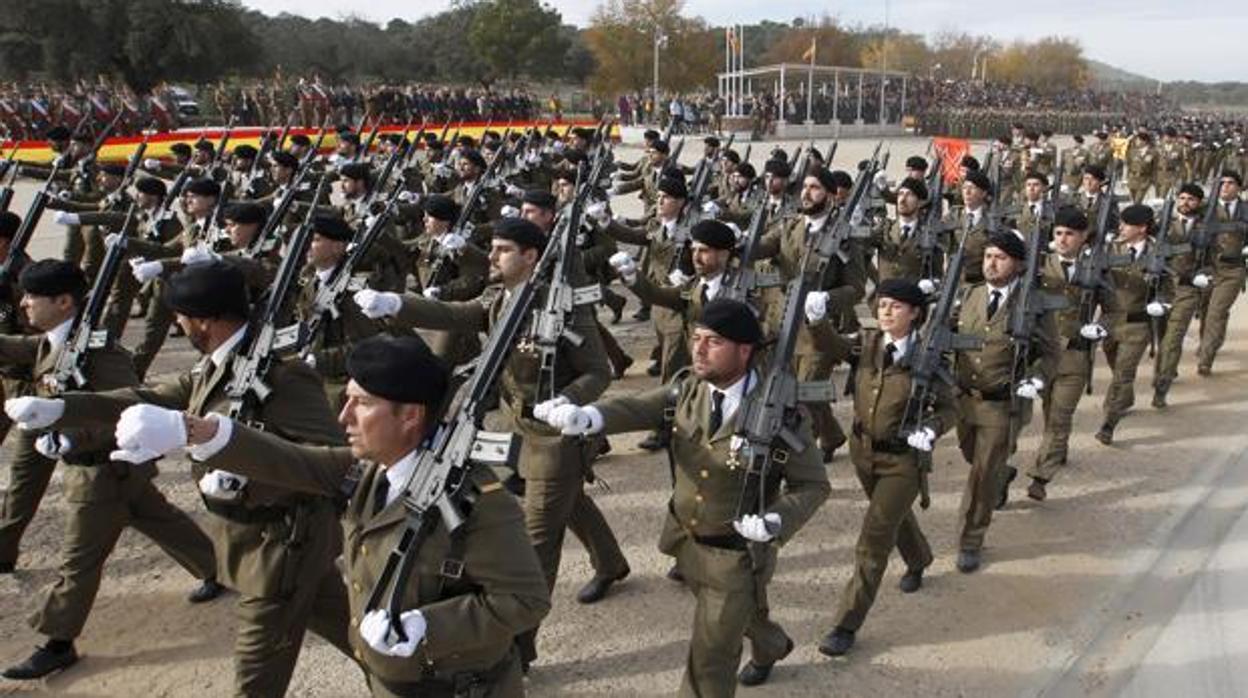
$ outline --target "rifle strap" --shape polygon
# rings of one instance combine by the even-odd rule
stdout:
[[[468,527],[465,523],[449,535],[450,544],[446,556],[439,567],[437,600],[447,599],[447,588],[448,584],[461,580],[463,576]],[[460,507],[466,519],[470,515],[478,494],[477,486],[465,486],[460,497]]]
[[[659,431],[665,437],[665,449],[667,454],[671,481],[675,487],[675,476],[676,464],[671,442],[671,435],[673,430],[677,405],[684,380],[691,372],[687,367],[678,371],[669,384],[665,395],[665,399]]]

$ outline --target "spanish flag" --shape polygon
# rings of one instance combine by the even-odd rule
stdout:
[[[802,54],[802,61],[808,61],[813,65],[816,59],[817,47],[817,37],[812,36],[811,44],[807,51]]]

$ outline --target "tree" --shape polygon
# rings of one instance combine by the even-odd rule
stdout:
[[[860,63],[863,68],[878,70],[882,69],[905,71],[925,75],[933,64],[932,53],[921,36],[913,34],[902,34],[893,30],[888,36],[874,39],[865,44],[860,54]]]
[[[851,67],[860,67],[862,49],[865,43],[860,33],[843,28],[835,18],[825,14],[817,20],[811,18],[799,24],[795,21],[795,26],[784,33],[770,47],[761,60],[765,63],[805,63],[810,60],[805,57],[813,42],[816,47],[816,64],[821,65]]]
[[[558,74],[562,68],[562,58],[569,44],[560,30],[562,18],[557,11],[534,0],[487,0],[477,5],[468,36],[469,43],[495,76],[504,76],[513,79],[522,73],[537,76],[548,76]]]
[[[640,91],[652,83],[654,63],[654,46],[656,35],[666,37],[660,51],[660,89],[684,91],[711,85],[723,53],[722,32],[711,31],[702,19],[682,17],[683,0],[607,0],[597,8],[585,33],[585,40],[598,66],[590,83],[596,93],[605,94],[621,91]]]

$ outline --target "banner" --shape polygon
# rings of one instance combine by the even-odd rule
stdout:
[[[956,185],[961,175],[961,162],[964,156],[970,152],[970,141],[966,139],[946,137],[934,137],[933,142],[933,151],[940,157],[942,174],[946,186],[952,186]]]

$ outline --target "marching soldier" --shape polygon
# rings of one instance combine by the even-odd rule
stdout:
[[[1160,158],[1156,149],[1152,143],[1152,137],[1148,132],[1141,130],[1132,139],[1132,145],[1127,152],[1126,161],[1127,184],[1132,202],[1137,204],[1142,202],[1157,176],[1158,162]],[[1158,192],[1160,196],[1165,192]]]
[[[1204,307],[1200,343],[1197,353],[1198,375],[1209,376],[1216,356],[1224,341],[1231,307],[1243,290],[1248,273],[1245,264],[1245,250],[1248,245],[1248,209],[1240,197],[1244,185],[1240,173],[1228,170],[1222,173],[1218,198],[1209,204],[1217,207],[1216,220],[1219,227],[1212,253],[1212,283],[1204,295]]]
[[[1179,140],[1177,130],[1171,125],[1164,130],[1161,143],[1158,149],[1158,158],[1156,170],[1155,190],[1158,196],[1164,197],[1184,182],[1186,153],[1183,143]]]
[[[1090,155],[1089,148],[1085,144],[1084,135],[1075,134],[1073,138],[1075,145],[1066,151],[1062,159],[1064,171],[1061,175],[1062,189],[1064,193],[1069,193],[1079,189],[1082,183],[1081,179],[1084,168],[1089,162]]]
[[[884,219],[885,225],[876,230],[874,244],[878,251],[879,278],[881,282],[889,279],[900,278],[916,283],[926,278],[919,242],[920,228],[924,223],[920,219],[920,211],[927,205],[941,206],[943,201],[928,202],[929,193],[926,185],[922,180],[911,177],[898,184],[894,193],[897,216],[894,220]],[[932,262],[933,268],[938,274],[943,267],[938,248],[932,252],[937,256]],[[936,279],[927,279],[928,283],[935,283]]]
[[[945,222],[954,232],[951,245],[961,240],[964,247],[965,264],[963,272],[963,283],[969,284],[983,283],[983,255],[989,239],[989,213],[987,203],[993,195],[993,187],[986,174],[979,170],[967,170],[961,186],[962,206],[950,211]]]
[[[1029,238],[1034,235],[1043,233],[1042,228],[1045,224],[1047,202],[1045,198],[1049,185],[1048,177],[1043,173],[1036,171],[1029,171],[1024,178],[1023,195],[1016,224],[1017,229]]]
[[[552,407],[546,420],[569,435],[610,434],[669,427],[675,479],[659,549],[676,558],[676,565],[696,599],[692,634],[680,696],[734,696],[737,682],[751,687],[766,682],[775,663],[787,657],[794,643],[769,614],[765,587],[775,571],[777,547],[790,541],[831,492],[826,473],[812,447],[776,460],[784,465],[767,484],[765,514],[738,517],[737,508],[745,471],[732,465],[731,447],[736,411],[752,390],[759,388],[759,376],[752,364],[763,331],[752,309],[738,301],[718,299],[706,304],[692,340],[693,369],[681,372],[672,383],[635,395],[617,397],[582,407],[574,403]],[[737,676],[743,637],[751,641],[751,659]],[[803,424],[799,436],[813,446],[813,436]]]
[[[1161,338],[1158,342],[1153,384],[1154,390],[1152,405],[1157,408],[1165,407],[1169,389],[1177,377],[1183,342],[1192,320],[1199,309],[1202,293],[1213,281],[1208,269],[1198,269],[1194,250],[1171,256],[1169,263],[1175,274],[1169,308]],[[1180,186],[1175,205],[1175,217],[1170,221],[1159,221],[1158,235],[1167,234],[1169,245],[1176,246],[1189,245],[1198,226],[1204,223],[1197,217],[1204,197],[1204,189],[1192,182]]]
[[[1087,166],[1099,167],[1102,174],[1109,172],[1114,165],[1114,154],[1113,147],[1109,140],[1109,133],[1103,128],[1094,133],[1096,140],[1088,148]],[[1106,180],[1103,175],[1100,180]]]
[[[468,247],[467,240],[457,233],[451,231],[451,227],[460,215],[460,206],[448,196],[440,194],[430,194],[422,200],[424,226],[422,234],[414,241],[416,265],[416,277],[423,294],[427,298],[451,302],[468,301],[478,297],[487,287],[489,260]],[[480,352],[480,344],[476,331],[466,331],[461,328],[430,332],[430,345],[435,354],[452,366],[462,364]]]

